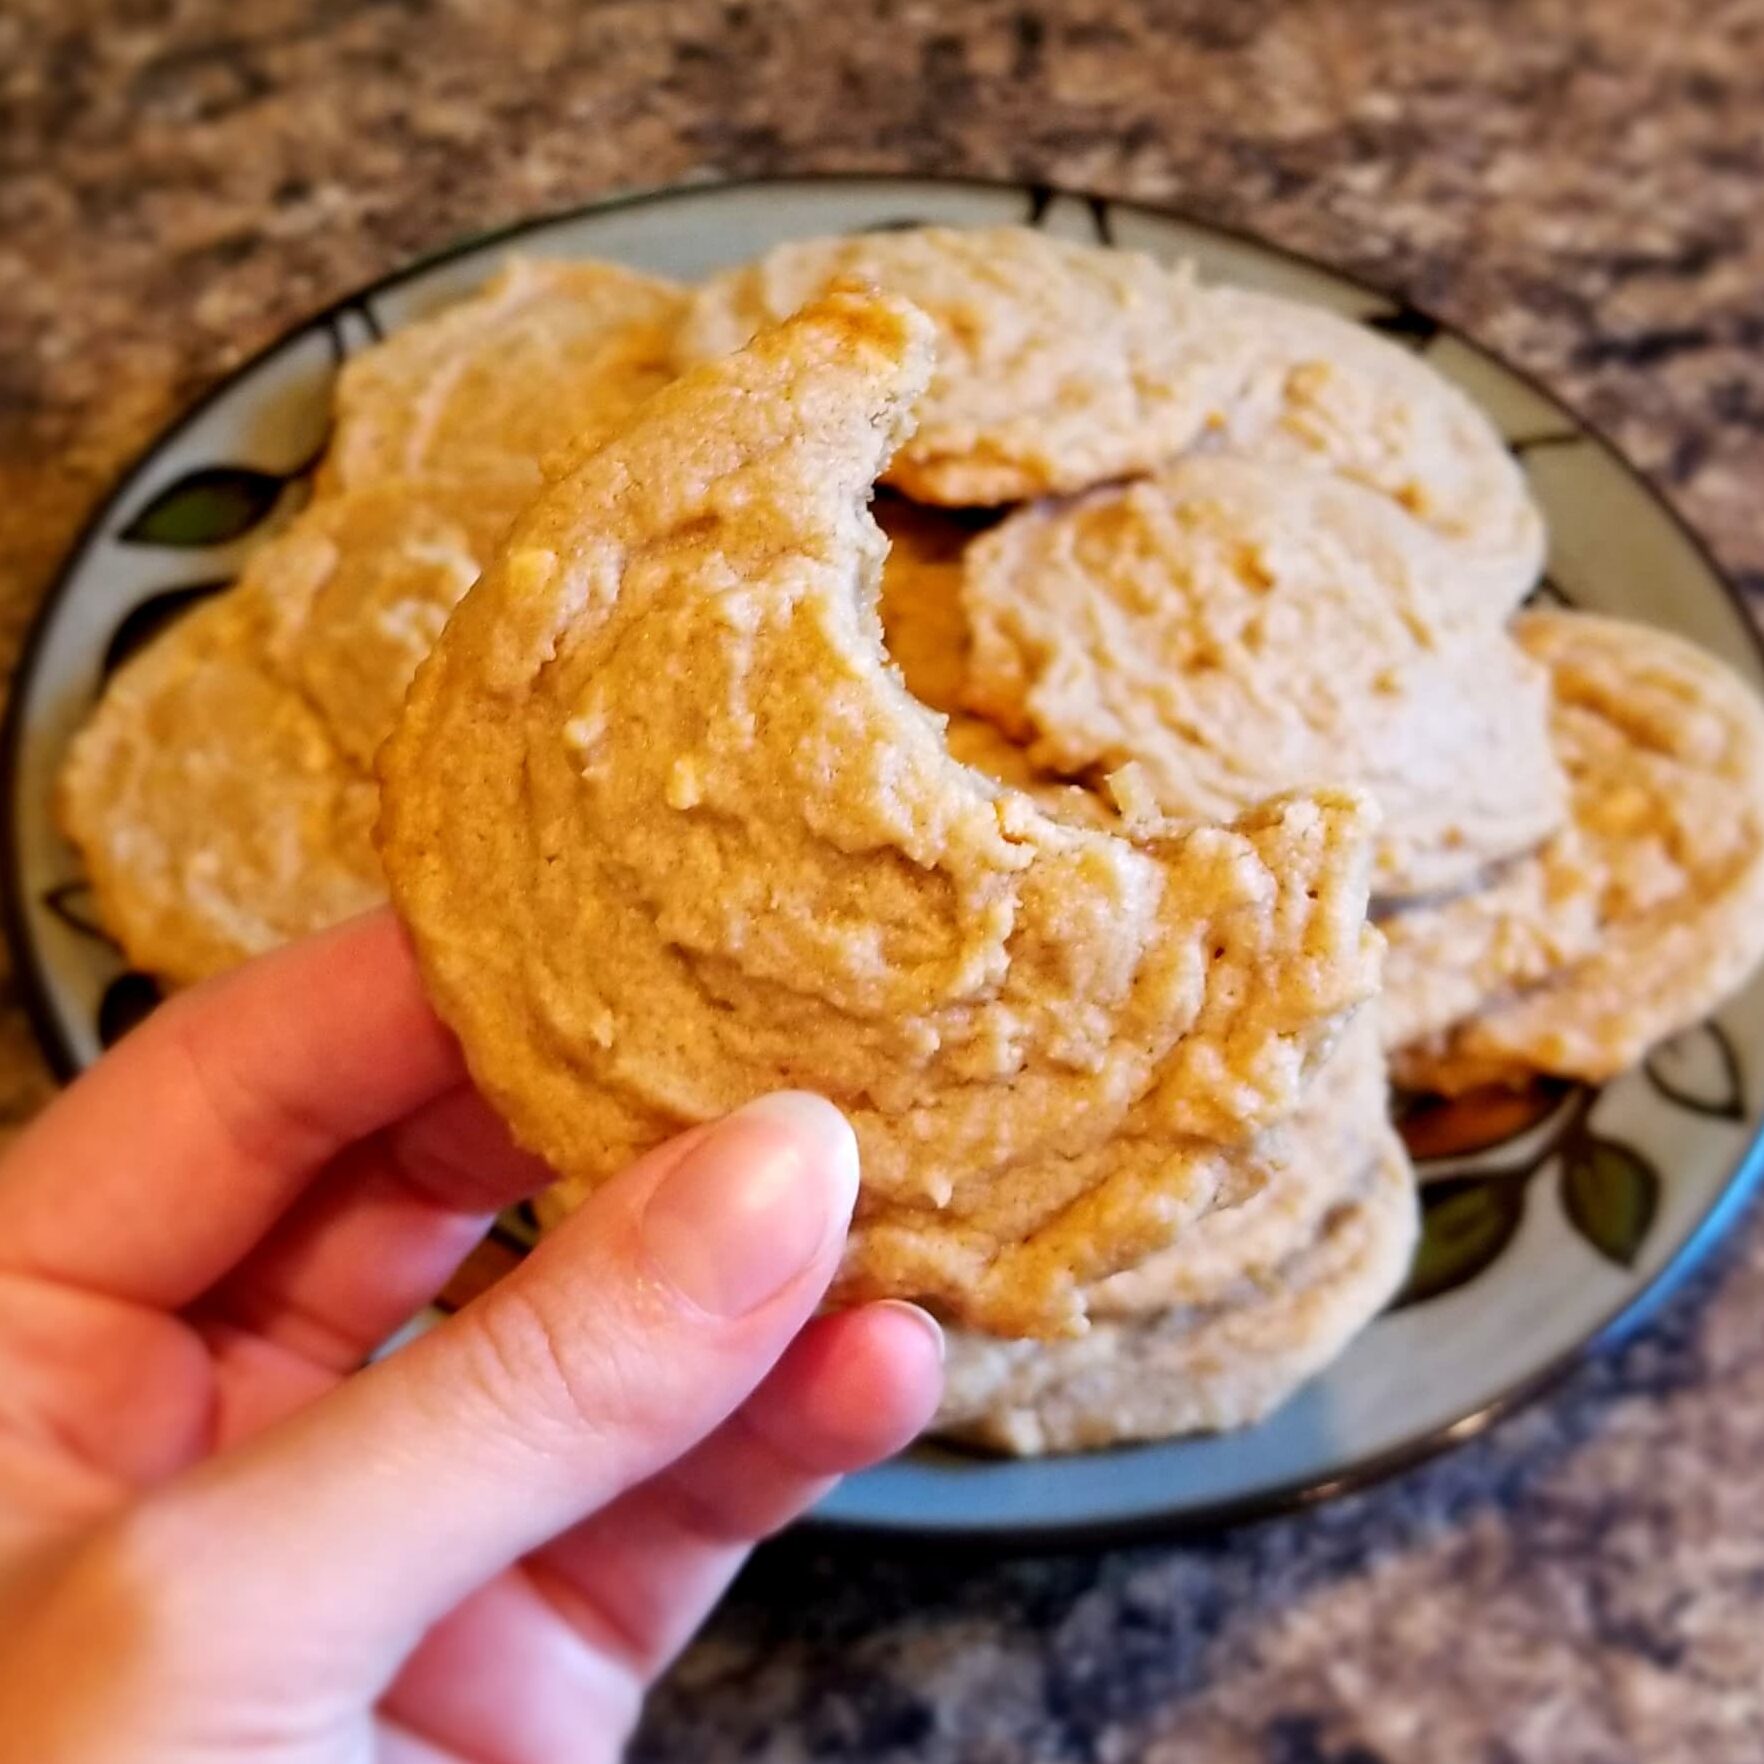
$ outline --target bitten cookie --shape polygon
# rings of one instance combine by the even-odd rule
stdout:
[[[1203,1306],[1221,1302],[1246,1280],[1266,1280],[1316,1239],[1328,1214],[1363,1187],[1366,1173],[1380,1154],[1388,1122],[1388,1084],[1374,1003],[1357,1013],[1314,1076],[1296,1113],[1262,1133],[1238,1154],[1213,1210],[1191,1223],[1169,1248],[1100,1282],[1090,1293],[1089,1312],[1096,1319],[1144,1317],[1181,1305]]]
[[[1377,938],[1364,923],[1371,808],[1351,792],[1304,793],[1266,804],[1231,827],[1137,828],[1131,839],[1060,823],[950,757],[939,721],[905,691],[883,652],[876,601],[884,544],[865,504],[930,375],[931,325],[906,303],[837,291],[738,353],[687,374],[533,508],[449,623],[384,751],[383,857],[439,1006],[458,1031],[478,1080],[527,1142],[584,1192],[668,1134],[780,1085],[816,1088],[848,1111],[860,1140],[866,1181],[839,1292],[910,1294],[1001,1332],[1056,1333],[1078,1325],[1084,1285],[1158,1247],[1214,1197],[1229,1150],[1291,1109],[1343,1017],[1376,986]]]

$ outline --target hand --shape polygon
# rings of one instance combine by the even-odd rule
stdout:
[[[499,1208],[547,1181],[468,1085],[457,1046],[426,1006],[402,931],[384,912],[279,952],[168,1004],[38,1118],[0,1167],[0,1755],[41,1764],[188,1759],[531,1764],[616,1757],[647,1685],[692,1632],[755,1540],[802,1512],[839,1474],[897,1450],[929,1419],[939,1384],[936,1326],[910,1306],[885,1304],[809,1320],[835,1268],[857,1187],[856,1143],[836,1110],[811,1096],[775,1096],[658,1149],[609,1185],[506,1279],[446,1323],[363,1370],[364,1356],[435,1293]]]

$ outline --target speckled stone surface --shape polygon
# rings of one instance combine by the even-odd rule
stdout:
[[[832,14],[816,0],[252,0],[9,0],[0,11],[0,656],[8,656],[59,555],[108,479],[169,415],[231,364],[313,306],[459,232],[640,182],[823,168],[954,170],[1040,178],[1185,205],[1383,281],[1505,351],[1613,432],[1754,591],[1764,591],[1764,134],[1764,5],[1758,0],[1315,0],[881,1]],[[792,1551],[763,1558],[657,1698],[637,1751],[645,1761],[864,1760],[1321,1764],[1754,1764],[1764,1756],[1764,1234],[1755,1223],[1634,1344],[1482,1442],[1368,1495],[1206,1543],[1000,1565]],[[20,1120],[47,1089],[7,981],[0,1013],[0,1120]]]

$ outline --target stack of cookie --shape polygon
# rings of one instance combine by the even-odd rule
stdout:
[[[1511,639],[1485,593],[1489,572],[1387,499],[1327,471],[1289,472],[1251,457],[1199,454],[1132,483],[1017,511],[958,551],[950,535],[928,536],[923,512],[883,514],[896,536],[883,613],[909,686],[953,708],[952,748],[1054,803],[1075,798],[1098,820],[1155,811],[1190,820],[1229,815],[1280,791],[1342,778],[1371,790],[1384,810],[1372,867],[1378,907],[1387,910],[1472,887],[1484,870],[1532,851],[1562,823],[1566,791],[1548,739],[1545,674]],[[1022,1453],[1241,1424],[1261,1414],[1336,1353],[1402,1280],[1414,1211],[1405,1161],[1388,1136],[1378,1024],[1372,1008],[1360,1015],[1313,1080],[1297,1116],[1256,1143],[1268,1169],[1163,1252],[1092,1294],[1093,1329],[1080,1343],[1030,1347],[961,1336],[953,1347],[945,1422],[972,1437]]]
[[[1332,315],[1022,229],[920,230],[794,244],[688,292],[603,265],[516,265],[482,294],[351,361],[313,500],[240,581],[126,666],[69,754],[62,804],[108,923],[136,964],[184,982],[394,892],[481,1084],[561,1171],[560,1208],[665,1134],[781,1083],[822,1088],[855,1119],[866,1184],[841,1290],[921,1297],[953,1321],[945,1429],[1025,1453],[1251,1422],[1334,1356],[1401,1283],[1416,1227],[1412,1174],[1386,1119],[1386,1053],[1402,1083],[1451,1090],[1543,1071],[1602,1078],[1717,1002],[1764,950],[1764,715],[1726,669],[1659,633],[1570,613],[1524,612],[1544,537],[1518,467],[1482,413],[1410,352]]]

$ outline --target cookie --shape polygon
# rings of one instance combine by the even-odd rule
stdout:
[[[384,863],[439,1007],[458,1032],[478,1081],[525,1141],[582,1193],[670,1134],[782,1085],[816,1088],[848,1111],[860,1140],[866,1184],[838,1290],[847,1299],[906,1293],[999,1332],[1054,1333],[1078,1326],[1084,1285],[1158,1247],[1213,1197],[1228,1150],[1291,1109],[1341,1021],[1376,985],[1377,938],[1364,923],[1371,809],[1352,792],[1294,794],[1227,826],[1159,827],[1124,837],[1059,823],[950,756],[940,720],[907,693],[883,652],[875,603],[885,544],[865,504],[931,372],[932,325],[906,303],[841,291],[661,392],[610,442],[537,503],[450,620],[382,754]]]
[[[960,711],[970,639],[961,599],[962,559],[971,534],[950,518],[896,497],[882,497],[873,504],[873,514],[889,545],[883,568],[878,609],[886,647],[908,689],[921,703],[946,714]]]
[[[1551,674],[1553,738],[1571,788],[1571,823],[1535,857],[1519,862],[1481,891],[1389,919],[1389,1030],[1400,1083],[1450,1093],[1539,1071],[1600,1083],[1639,1061],[1652,1044],[1701,1019],[1744,979],[1764,954],[1764,710],[1753,690],[1715,657],[1668,633],[1592,614],[1538,610],[1515,620],[1516,639]]]
[[[949,1338],[944,1397],[933,1430],[971,1443],[1025,1457],[1248,1426],[1266,1416],[1333,1360],[1390,1300],[1406,1274],[1419,1226],[1413,1172],[1396,1134],[1383,1128],[1352,1195],[1329,1210],[1315,1239],[1272,1274],[1244,1279],[1211,1305],[1180,1304],[1152,1315],[1097,1321],[1080,1339],[1050,1343],[1010,1342],[959,1332]]]
[[[764,325],[780,321],[842,276],[874,284],[917,304],[937,327],[937,364],[917,425],[888,468],[886,480],[917,500],[952,505],[992,505],[1081,488],[1154,467],[1194,444],[1222,415],[1242,368],[1229,352],[1212,349],[1201,296],[1189,275],[1139,254],[1088,247],[1021,227],[925,228],[786,243],[758,262],[714,277],[696,296],[677,345],[682,362],[709,360],[733,350]]]
[[[1405,1050],[1435,1040],[1500,997],[1530,988],[1594,953],[1601,939],[1600,887],[1586,842],[1571,821],[1535,854],[1496,867],[1466,887],[1442,897],[1380,904],[1375,917],[1387,940],[1384,987],[1379,1014],[1387,1044],[1399,1066]],[[1403,1075],[1406,1083],[1418,1074],[1412,1058]]]
[[[385,896],[370,835],[375,813],[375,788],[342,758],[323,721],[264,660],[269,619],[257,597],[234,590],[196,608],[124,665],[71,746],[58,786],[61,825],[85,861],[102,920],[134,966],[176,984],[192,982],[373,905]]]
[[[494,484],[386,479],[367,488],[320,498],[250,559],[244,579],[270,609],[269,662],[312,703],[345,755],[365,772],[395,721],[416,668],[432,647],[451,610],[493,554],[525,501],[519,494],[498,496]]]
[[[1369,329],[1317,307],[1246,289],[1210,290],[1209,322],[1217,328],[1217,347],[1243,365],[1217,445],[1278,467],[1321,466],[1382,494],[1452,543],[1460,554],[1447,583],[1474,611],[1504,617],[1533,586],[1542,567],[1546,532],[1520,466],[1495,426],[1475,403],[1419,356]]]
[[[1169,1248],[1098,1283],[1088,1298],[1093,1320],[1144,1317],[1168,1311],[1173,1305],[1204,1306],[1221,1302],[1246,1279],[1264,1279],[1315,1240],[1327,1215],[1361,1185],[1382,1145],[1388,1121],[1386,1069],[1374,1004],[1357,1013],[1316,1073],[1294,1115],[1263,1132],[1237,1155],[1213,1209],[1192,1222]]]
[[[1459,555],[1382,496],[1334,476],[1228,457],[1191,457],[1149,479],[1019,511],[967,548],[960,585],[969,637],[964,700],[1027,746],[1030,764],[1054,774],[1104,773],[1137,761],[1160,808],[1174,816],[1221,819],[1276,791],[1345,782],[1371,791],[1384,813],[1373,880],[1379,896],[1412,896],[1465,885],[1492,863],[1537,846],[1564,819],[1565,787],[1548,742],[1546,676],[1483,612],[1458,612],[1451,584]]]
[[[530,498],[542,487],[541,461],[590,446],[672,376],[672,334],[685,298],[672,284],[607,263],[514,259],[478,293],[402,329],[345,362],[336,387],[334,431],[316,481],[321,497],[390,480],[431,478],[471,483],[503,500]]]
[[[1026,749],[1008,738],[993,724],[971,713],[957,712],[950,715],[944,735],[952,757],[980,771],[995,782],[1028,796],[1044,814],[1055,820],[1109,832],[1126,832],[1125,820],[1109,792],[1107,779],[1098,790],[1056,777],[1035,766]]]
[[[942,513],[895,497],[882,497],[872,510],[889,544],[882,575],[879,609],[885,645],[908,690],[923,704],[946,717],[945,738],[951,755],[998,782],[1030,795],[1048,815],[1096,828],[1119,830],[1120,817],[1106,795],[1037,767],[1026,749],[993,724],[961,708],[971,639],[961,601],[962,559],[972,532]]]

